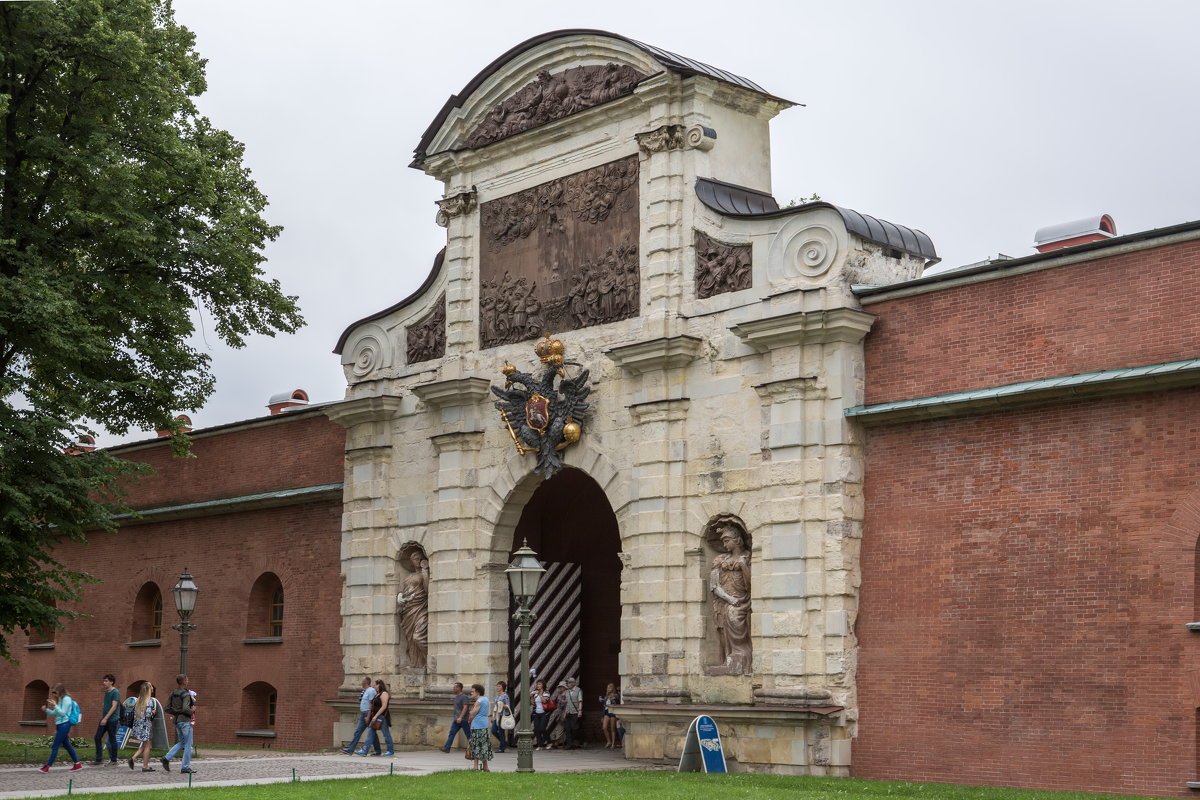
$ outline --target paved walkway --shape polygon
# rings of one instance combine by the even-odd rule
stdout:
[[[472,764],[464,759],[462,749],[447,754],[431,749],[398,753],[391,757],[362,757],[328,753],[304,754],[257,754],[209,749],[204,758],[195,760],[192,784],[196,786],[224,786],[290,782],[294,776],[301,781],[335,778],[347,778],[388,774],[390,769],[395,775],[422,775],[440,771],[470,769]],[[189,776],[178,773],[181,763],[178,759],[171,761],[172,772],[164,772],[160,763],[152,762],[157,772],[142,774],[140,764],[131,772],[124,761],[114,766],[86,766],[75,773],[61,759],[48,774],[39,773],[35,767],[0,767],[0,799],[67,795],[69,781],[74,792],[115,792],[139,789],[165,789],[187,786]],[[563,772],[626,769],[663,769],[659,764],[624,760],[621,750],[611,751],[601,747],[569,752],[555,750],[534,752],[534,770],[542,772]],[[491,764],[493,770],[501,772],[516,771],[516,749],[511,747],[505,754],[497,754]]]

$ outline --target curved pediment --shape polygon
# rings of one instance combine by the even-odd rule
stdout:
[[[791,105],[771,95],[752,81],[694,60],[605,31],[576,29],[547,33],[521,43],[491,63],[443,106],[415,149],[413,167],[420,168],[427,156],[448,151],[477,149],[537,127],[600,106],[632,93],[641,82],[667,71],[686,76],[699,75]]]

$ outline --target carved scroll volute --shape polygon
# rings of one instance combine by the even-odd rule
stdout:
[[[474,210],[477,204],[477,193],[474,189],[448,196],[436,202],[439,208],[435,218],[436,223],[442,227],[448,227],[450,220],[456,217],[465,215]]]

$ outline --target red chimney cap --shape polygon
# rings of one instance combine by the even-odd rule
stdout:
[[[1041,253],[1113,237],[1117,235],[1114,219],[1108,213],[1092,217],[1048,226],[1036,230],[1033,246]]]

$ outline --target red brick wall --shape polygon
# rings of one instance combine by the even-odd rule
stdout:
[[[344,429],[319,414],[306,414],[293,420],[281,415],[280,422],[193,438],[191,458],[175,458],[168,447],[157,444],[147,448],[117,448],[113,453],[129,460],[149,464],[157,474],[142,479],[130,489],[131,505],[137,509],[189,503],[224,497],[257,494],[273,490],[340,483],[343,479]]]
[[[861,777],[1185,796],[1184,782],[1200,779],[1194,742],[1200,701],[1190,682],[1200,664],[1200,637],[1183,626],[1199,617],[1192,598],[1200,514],[1200,390],[1191,389],[950,420],[880,427],[869,431],[861,607],[858,619],[860,719],[852,772]]]
[[[93,532],[86,544],[64,545],[56,554],[67,566],[89,572],[101,582],[87,586],[78,609],[92,616],[69,622],[50,650],[26,650],[23,634],[11,640],[20,665],[0,664],[0,732],[31,732],[18,724],[24,687],[31,681],[63,682],[85,709],[85,722],[76,733],[90,737],[100,716],[100,677],[112,671],[122,692],[136,680],[151,679],[164,702],[179,668],[179,634],[168,627],[179,622],[170,590],[186,566],[201,588],[188,648],[191,688],[198,692],[196,742],[258,746],[263,740],[236,737],[233,732],[243,728],[242,688],[261,680],[278,691],[275,748],[329,748],[336,714],[321,701],[335,697],[343,677],[339,639],[341,620],[340,536],[341,500],[337,498],[296,505],[125,527],[114,533]],[[161,448],[136,454],[160,467],[148,502],[134,495],[137,506],[172,505],[200,497],[233,497],[270,490],[341,482],[344,429],[318,416],[196,441],[197,460],[164,459]],[[250,589],[263,572],[274,572],[283,583],[285,604],[282,643],[247,645]],[[129,648],[134,604],[139,589],[146,581],[155,581],[165,598],[160,646]],[[264,634],[261,626],[249,636]]]
[[[878,315],[866,342],[866,403],[873,404],[1089,371],[1167,362],[1200,356],[1200,281],[1190,279],[1200,261],[1200,240],[1003,279],[868,305],[865,310]]]
[[[858,690],[860,714],[852,774],[864,777],[1187,797],[1186,781],[1200,780],[1196,739],[1200,716],[1200,635],[1183,627],[1200,617],[1195,588],[1200,512],[1200,389],[1193,388],[866,428],[866,514],[862,547]],[[1200,356],[1200,284],[1179,278],[1200,261],[1200,244],[1190,243],[871,305],[879,318],[867,340],[867,398],[873,403],[1045,377]]]

